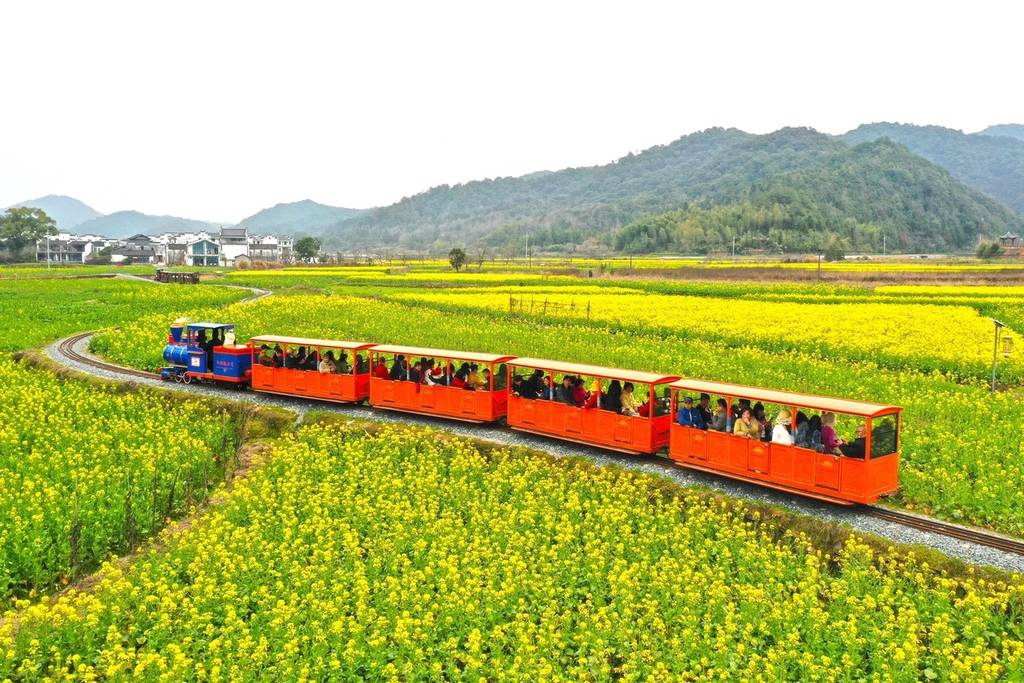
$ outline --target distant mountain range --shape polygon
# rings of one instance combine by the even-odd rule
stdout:
[[[980,238],[1024,230],[1024,124],[1001,124],[972,135],[943,127],[874,122],[835,137],[804,128],[787,128],[761,136],[735,129],[711,128],[603,165],[438,186],[383,208],[360,210],[329,206],[309,200],[274,205],[240,221],[253,232],[323,236],[327,248],[387,248],[443,253],[455,245],[519,253],[528,235],[532,247],[554,251],[609,247],[630,252],[661,250],[709,251],[730,248],[734,237],[740,249],[780,252],[818,250],[825,242],[839,240],[851,249],[877,249],[883,240],[890,249],[969,249]],[[124,237],[132,234],[203,229],[220,225],[190,219],[123,211],[105,216],[72,197],[48,196],[21,204],[37,206],[56,218],[60,229]]]
[[[56,221],[59,231],[94,234],[112,238],[125,238],[137,234],[157,234],[165,232],[193,232],[218,228],[225,223],[204,221],[165,215],[159,216],[128,210],[104,215],[79,200],[67,196],[50,195],[19,203],[13,206],[29,206],[42,209]],[[251,232],[290,235],[320,234],[327,227],[359,214],[361,210],[327,206],[308,199],[292,203],[278,204],[255,214],[238,223],[249,228]]]
[[[310,235],[320,234],[328,227],[339,224],[362,213],[363,210],[329,206],[308,199],[290,203],[280,203],[241,220],[239,224],[248,227],[251,231],[293,235],[305,234]]]
[[[1020,140],[1024,140],[1024,125],[1018,124],[1002,124],[990,126],[974,135],[982,135],[997,136],[1012,137]]]
[[[170,216],[161,216],[145,214],[137,211],[126,210],[108,214],[80,224],[75,227],[75,232],[83,234],[94,234],[116,238],[125,238],[137,234],[157,234],[165,232],[194,232],[214,228],[219,226],[209,222]]]
[[[874,123],[860,126],[841,137],[852,144],[886,138],[904,145],[913,152],[943,167],[959,180],[986,193],[1018,211],[1024,211],[1024,137],[1019,139],[1005,133],[1015,130],[1024,136],[1024,126],[993,126],[978,134],[965,134],[960,131],[936,126],[918,126],[890,123]]]
[[[39,198],[18,203],[12,206],[21,207],[29,207],[42,209],[47,215],[54,219],[60,230],[69,231],[86,222],[104,215],[75,198],[61,195],[48,195]]]
[[[721,248],[735,235],[749,249],[802,250],[817,248],[830,237],[842,238],[852,248],[880,248],[884,234],[889,246],[913,250],[969,248],[978,237],[1024,228],[1022,214],[952,177],[944,168],[893,142],[875,142],[880,138],[906,132],[902,127],[872,129],[869,125],[840,138],[801,128],[786,128],[767,135],[754,135],[735,129],[711,129],[598,166],[436,187],[387,207],[375,209],[333,226],[327,233],[338,244],[444,251],[452,245],[478,245],[502,250],[521,249],[529,233],[531,246],[563,251],[585,243],[610,245],[629,250],[674,249],[687,242],[696,250]],[[990,152],[993,168],[1015,169],[1017,140],[977,135],[967,147],[981,159]],[[638,220],[681,211],[670,238],[647,241],[635,225]],[[1014,187],[999,185],[994,171],[971,176],[984,193],[1000,192],[1007,202],[1016,197]],[[679,231],[689,232],[691,240],[676,239]],[[957,154],[942,157],[953,167]],[[859,135],[872,144],[855,144]],[[622,231],[632,228],[636,241]],[[956,136],[939,136],[948,142]]]

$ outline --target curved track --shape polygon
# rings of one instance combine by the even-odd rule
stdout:
[[[84,332],[59,340],[48,349],[49,355],[62,364],[110,379],[137,380],[143,383],[184,390],[222,392],[236,400],[249,400],[275,404],[302,413],[308,410],[334,410],[373,419],[439,427],[465,435],[544,450],[558,456],[582,455],[593,460],[665,475],[685,484],[710,486],[736,497],[783,506],[830,521],[851,524],[855,529],[884,536],[898,542],[924,545],[969,562],[994,566],[1015,571],[1024,571],[1024,541],[981,530],[948,523],[922,516],[879,506],[840,506],[807,499],[684,468],[662,457],[657,456],[640,458],[609,453],[598,448],[582,447],[518,433],[506,427],[490,425],[454,425],[444,420],[391,412],[382,413],[367,406],[338,405],[299,397],[279,397],[253,392],[220,389],[206,385],[175,385],[162,381],[157,373],[125,367],[106,362],[85,351],[93,332]],[[905,528],[906,533],[890,533],[897,527]],[[252,299],[268,295],[261,292],[253,295]],[[875,524],[863,523],[865,519],[877,520]]]

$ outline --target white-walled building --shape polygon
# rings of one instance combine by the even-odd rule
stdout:
[[[153,236],[138,234],[125,240],[111,239],[94,235],[77,235],[64,232],[49,238],[51,263],[85,263],[96,257],[101,249],[111,247],[111,263],[151,263],[170,266],[221,266],[230,267],[252,260],[289,263],[293,260],[293,241],[291,237],[270,235],[250,235],[244,226],[222,228],[216,233],[205,231],[185,233],[164,233]],[[37,241],[37,261],[47,261],[47,239]]]

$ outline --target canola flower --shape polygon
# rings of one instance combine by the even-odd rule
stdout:
[[[69,280],[0,280],[0,351],[12,351],[39,346],[67,334],[114,325],[151,313],[181,311],[200,306],[216,306],[236,301],[248,295],[245,291],[219,287],[200,287],[184,285],[160,285],[136,281],[97,279]]]
[[[241,341],[254,334],[279,334],[501,352],[652,371],[902,405],[905,409],[902,432],[901,491],[895,503],[945,518],[987,526],[1015,534],[1024,534],[1024,446],[1024,435],[1011,427],[1019,421],[1020,389],[991,395],[982,384],[963,384],[942,373],[884,369],[873,363],[774,349],[769,345],[745,345],[726,349],[720,344],[698,338],[609,328],[599,323],[534,323],[440,305],[343,296],[276,296],[253,303],[195,312],[194,318],[214,317],[235,323]],[[158,364],[168,317],[150,315],[94,340],[95,350],[118,362],[138,366]]]
[[[667,330],[690,338],[694,335],[731,344],[761,343],[818,353],[824,357],[839,356],[889,365],[951,370],[983,378],[990,366],[992,323],[971,307],[898,304],[850,303],[842,305],[718,299],[631,293],[615,290],[599,293],[590,288],[562,292],[552,290],[530,297],[529,288],[519,295],[540,306],[539,301],[562,306],[555,315],[586,318],[635,329]],[[508,312],[510,293],[491,290],[460,289],[442,292],[422,291],[393,293],[395,299]],[[1005,363],[1007,375],[1017,379],[1024,371],[1024,362],[1014,358]],[[566,310],[565,305],[585,302],[590,306]]]
[[[359,428],[310,426],[278,443],[266,464],[237,485],[227,499],[158,551],[147,552],[125,571],[109,565],[94,590],[27,607],[0,625],[0,678],[24,679],[397,680],[806,680],[983,681],[1024,676],[1024,639],[1019,618],[1023,595],[1021,585],[944,577],[920,561],[879,556],[853,536],[834,558],[824,557],[806,537],[745,516],[744,511],[664,484],[654,476],[571,463],[558,464],[515,451],[481,452],[465,440],[440,438],[430,430],[387,428],[372,436]]]
[[[46,372],[26,368],[7,360],[0,360],[0,531],[0,610],[14,598],[31,596],[73,580],[96,565],[110,553],[122,553],[203,498],[219,480],[234,451],[234,427],[227,415],[211,414],[207,408],[190,400],[173,402],[157,392],[124,393],[77,381],[63,381]]]

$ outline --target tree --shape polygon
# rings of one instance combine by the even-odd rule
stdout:
[[[823,251],[826,261],[840,261],[844,259],[846,246],[843,240],[837,236],[833,235],[826,243]]]
[[[48,235],[57,234],[56,222],[41,209],[29,207],[13,207],[8,209],[4,215],[0,217],[0,240],[11,254],[17,253],[27,246]]]
[[[448,255],[450,264],[455,271],[458,272],[465,262],[467,257],[463,249],[457,247],[451,249]]]
[[[978,245],[976,252],[976,257],[983,259],[991,259],[999,256],[1002,252],[1002,247],[997,242],[991,241],[981,241]]]
[[[321,246],[321,240],[315,237],[307,236],[296,241],[294,245],[294,251],[297,256],[304,260],[312,260],[317,258],[320,252]]]

